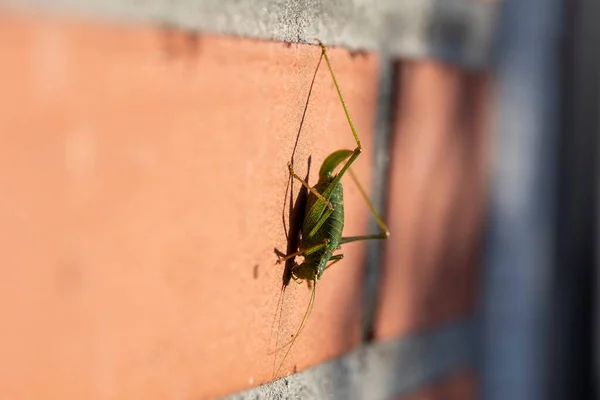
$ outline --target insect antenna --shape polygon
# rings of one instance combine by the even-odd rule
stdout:
[[[273,317],[271,326],[269,339],[269,343],[271,343],[273,333],[275,332],[275,321],[278,321],[278,325],[281,326],[281,324],[283,313],[283,303],[286,286],[282,286],[278,299],[276,307],[276,311]],[[273,358],[273,369],[275,369],[276,362],[276,358]],[[277,343],[275,343],[275,347],[277,347]],[[274,353],[278,351],[275,349]],[[277,342],[277,338],[275,341]]]
[[[275,378],[283,366],[284,363],[296,340],[304,328],[312,311],[314,305],[316,290],[316,279],[314,282],[308,307],[303,317],[300,325],[296,333],[290,341],[284,345],[279,348],[276,352],[286,347],[288,347],[278,367],[273,376]]]
[[[320,65],[323,58],[323,53],[321,53],[320,57],[314,72],[309,89],[307,96],[300,123],[296,136],[296,138],[293,149],[290,159],[292,166],[294,165],[294,158],[301,132],[303,126],[307,111],[309,102]],[[287,201],[288,193],[291,187],[293,193],[293,177],[289,175],[284,198],[284,205],[283,210],[285,210],[285,204]],[[288,237],[289,241],[289,236],[285,219],[284,213],[282,210],[282,220],[286,237]],[[290,201],[289,212],[291,217],[292,211],[292,193],[290,193]],[[309,158],[309,170],[310,168],[310,156]]]

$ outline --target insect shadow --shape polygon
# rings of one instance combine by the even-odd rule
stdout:
[[[293,180],[287,187],[286,192],[289,192],[289,214],[288,212],[289,229],[287,229],[287,245],[286,254],[275,248],[274,253],[279,257],[283,257],[287,254],[295,253],[299,246],[302,227],[305,215],[307,198],[308,198],[308,189],[302,185],[294,203],[293,199]],[[286,261],[282,276],[282,291],[288,286],[292,277],[292,271],[295,262],[295,258],[291,258]],[[305,177],[305,181],[309,180],[311,164],[311,156],[309,156],[307,162],[307,172]],[[284,230],[285,228],[285,206],[282,212],[282,218],[284,221]],[[285,199],[288,197],[286,193]]]

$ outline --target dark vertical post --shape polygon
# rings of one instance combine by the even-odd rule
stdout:
[[[559,100],[559,60],[562,2],[558,0],[505,0],[501,9],[497,67],[498,88],[497,92],[498,108],[493,152],[490,225],[486,268],[484,272],[482,397],[486,399],[539,400],[548,399],[547,384],[549,373],[548,338],[552,275],[556,265],[555,253],[557,150],[560,117]]]
[[[559,157],[560,175],[557,232],[557,265],[553,288],[552,327],[550,399],[596,399],[595,388],[593,384],[594,346],[594,320],[593,305],[596,222],[596,196],[598,172],[596,168],[599,122],[600,57],[597,51],[600,47],[598,17],[600,13],[600,7],[598,1],[581,0],[565,2],[565,37],[563,49],[563,87],[562,106],[564,113]]]

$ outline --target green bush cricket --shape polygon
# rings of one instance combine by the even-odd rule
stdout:
[[[352,150],[339,150],[332,153],[324,160],[319,171],[319,178],[317,183],[312,187],[303,179],[296,174],[292,164],[288,162],[288,168],[290,176],[299,181],[308,192],[300,234],[298,250],[279,258],[278,263],[292,259],[298,256],[303,256],[304,260],[299,264],[294,261],[291,271],[291,278],[298,283],[305,281],[312,284],[312,292],[307,309],[302,319],[300,326],[290,341],[279,349],[288,347],[274,375],[278,374],[287,356],[305,325],[314,304],[317,282],[322,276],[325,270],[343,258],[343,254],[332,254],[344,244],[355,241],[375,239],[385,239],[389,237],[389,230],[375,209],[350,167],[363,150],[358,134],[354,126],[331,65],[325,45],[317,39],[321,52],[321,57],[324,57],[346,117],[356,143],[356,148]],[[343,191],[341,180],[347,171],[356,184],[381,230],[381,233],[360,236],[342,237],[344,222],[344,214]],[[341,169],[335,175],[335,170],[341,165]]]

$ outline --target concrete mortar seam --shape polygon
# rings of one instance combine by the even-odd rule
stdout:
[[[443,378],[452,372],[462,369],[476,369],[477,355],[477,330],[476,321],[471,318],[465,318],[427,331],[411,334],[392,341],[378,342],[362,346],[344,356],[324,362],[301,372],[252,389],[225,397],[226,400],[234,400],[300,398],[309,400],[327,399],[376,400],[400,396]]]
[[[0,5],[25,10],[38,10],[96,17],[112,21],[133,22],[146,22],[184,30],[299,43],[312,43],[316,36],[329,46],[342,46],[350,50],[384,52],[395,58],[422,58],[437,59],[475,69],[487,67],[490,63],[493,48],[498,2],[488,2],[477,0],[392,0],[381,1],[365,0],[336,1],[306,0],[259,0],[253,1],[223,0],[39,0],[0,0]]]

